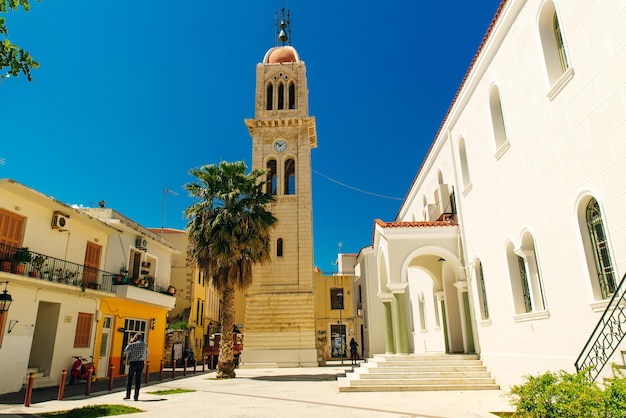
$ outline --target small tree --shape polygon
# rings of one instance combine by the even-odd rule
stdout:
[[[39,67],[39,63],[32,58],[29,52],[10,42],[8,38],[0,39],[0,78],[5,78],[8,76],[17,76],[22,72],[32,82],[31,69],[35,69]],[[5,14],[8,10],[15,11],[21,6],[26,12],[30,11],[30,7],[29,0],[0,0],[0,12]],[[0,37],[8,37],[8,31],[4,17],[0,17]],[[8,68],[8,74],[4,74],[5,68]]]

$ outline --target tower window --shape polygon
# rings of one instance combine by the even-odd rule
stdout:
[[[289,109],[296,109],[295,83],[291,82],[289,85]]]
[[[285,90],[284,85],[283,83],[280,83],[278,87],[278,109],[280,110],[284,109],[284,94]]]
[[[268,181],[266,184],[266,194],[277,195],[277,165],[276,160],[272,160],[267,161],[267,177]]]
[[[273,89],[273,84],[270,83],[267,87],[266,98],[266,110],[272,110],[273,108],[273,93],[274,87]]]
[[[284,179],[284,194],[287,195],[295,194],[295,162],[293,159],[289,159],[285,162]]]
[[[276,244],[276,256],[278,257],[282,257],[283,255],[283,240],[282,238],[278,238]]]

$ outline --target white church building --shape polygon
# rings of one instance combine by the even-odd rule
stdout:
[[[624,364],[626,321],[626,284],[621,283],[626,270],[626,3],[622,0],[503,0],[394,220],[374,222],[373,242],[358,253],[355,283],[363,293],[363,347],[366,358],[377,354],[476,353],[503,389],[520,382],[523,375],[562,369],[572,372],[591,365],[593,377],[612,374],[610,363]],[[578,359],[590,339],[589,353]],[[603,343],[594,347],[595,332]],[[609,326],[595,328],[601,321]]]

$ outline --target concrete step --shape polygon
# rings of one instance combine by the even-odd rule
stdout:
[[[444,390],[495,390],[500,388],[486,369],[477,355],[453,355],[435,354],[433,355],[377,355],[345,375],[345,377],[338,377],[339,388],[340,392],[373,391],[413,391]]]
[[[382,382],[376,386],[371,382],[365,383],[362,381],[351,381],[346,377],[344,378],[338,378],[338,384],[340,392],[374,392],[397,391],[450,391],[473,390],[499,390],[499,385],[492,383],[465,383],[417,384],[401,384],[393,382]]]
[[[443,372],[434,371],[414,373],[415,372],[402,372],[400,371],[392,373],[388,372],[377,373],[365,372],[357,368],[354,373],[359,376],[365,376],[369,379],[386,379],[399,378],[401,379],[412,378],[451,377],[474,378],[491,378],[490,372],[485,371],[465,371]]]

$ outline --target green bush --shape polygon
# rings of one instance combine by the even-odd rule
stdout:
[[[183,321],[179,321],[179,322],[168,324],[167,329],[170,330],[186,330],[190,329],[189,325],[187,322]]]
[[[510,393],[511,404],[516,408],[513,417],[544,418],[578,417],[593,418],[597,417],[608,418],[626,417],[626,378],[618,373],[615,378],[606,381],[603,388],[587,379],[587,374],[583,372],[573,374],[562,371],[556,372],[548,372],[535,376],[525,376],[523,384],[512,386]]]

